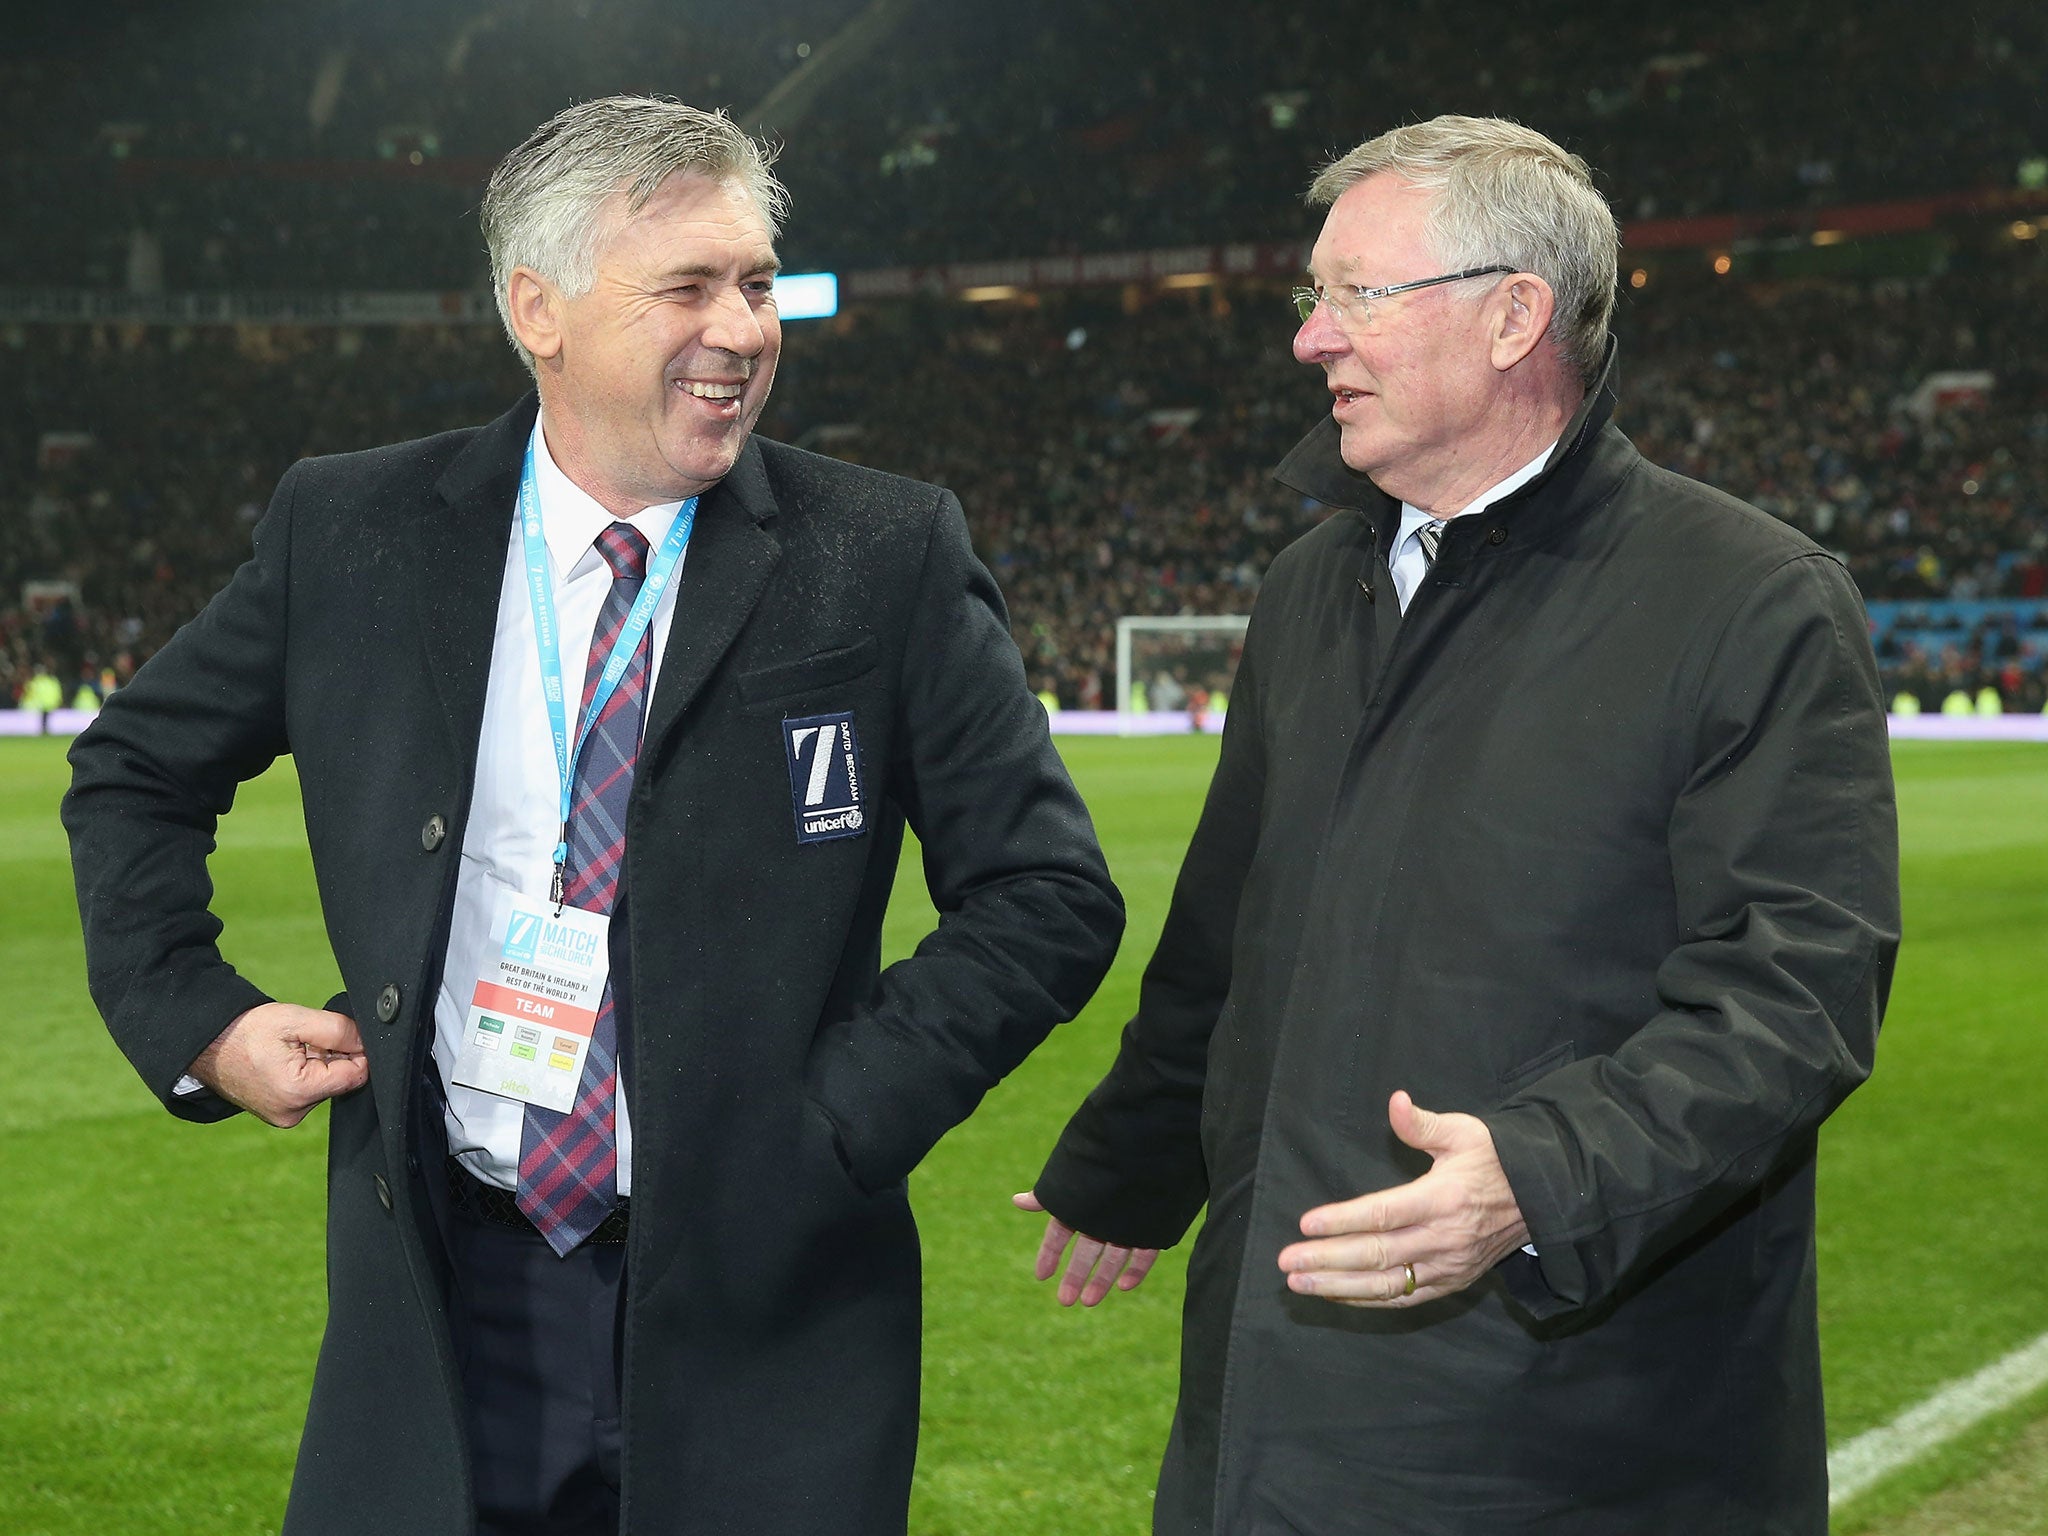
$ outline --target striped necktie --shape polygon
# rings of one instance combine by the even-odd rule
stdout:
[[[620,1032],[612,980],[606,980],[574,1105],[566,1114],[530,1104],[525,1107],[516,1203],[558,1254],[565,1255],[591,1234],[617,1205],[616,1102]],[[612,914],[620,888],[628,805],[643,722],[652,627],[644,629],[627,668],[590,731],[578,761],[573,782],[564,893],[565,903],[593,913]],[[586,714],[603,668],[644,581],[649,545],[628,523],[614,521],[595,541],[614,578],[593,632],[580,714]]]
[[[1434,564],[1446,523],[1432,516],[1416,530],[1416,536],[1421,545],[1427,566]]]

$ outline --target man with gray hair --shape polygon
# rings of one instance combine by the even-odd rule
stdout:
[[[1208,1206],[1190,1261],[1179,1407],[1155,1505],[1159,1532],[1305,1536],[1538,1531],[1600,1536],[1706,1530],[1822,1536],[1828,1499],[1816,1324],[1813,1197],[1817,1127],[1869,1071],[1899,935],[1895,826],[1884,713],[1859,598],[1841,566],[1795,531],[1728,497],[1645,462],[1615,425],[1615,224],[1581,160],[1512,122],[1446,117],[1385,133],[1330,165],[1310,195],[1329,208],[1302,291],[1294,355],[1325,375],[1331,410],[1279,469],[1282,482],[1339,510],[1275,561],[1255,607],[1215,777],[1122,1050],[1019,1206],[1051,1213],[1037,1265],[1066,1305],[1131,1288]]]
[[[483,211],[499,308],[538,390],[488,427],[295,465],[230,585],[119,693],[77,745],[67,805],[94,994],[120,1046],[174,1114],[203,1122],[244,1110],[284,1127],[329,1101],[329,1311],[285,1531],[901,1536],[918,1420],[920,1273],[905,1177],[943,1133],[1093,990],[1114,953],[1123,911],[951,494],[756,438],[780,348],[774,234],[786,201],[763,149],[723,117],[657,98],[612,98],[567,109],[513,151],[491,180]],[[326,925],[347,990],[319,1010],[271,999],[220,957],[205,856],[238,785],[287,752],[295,757]],[[941,920],[912,958],[880,968],[880,929],[908,822]]]

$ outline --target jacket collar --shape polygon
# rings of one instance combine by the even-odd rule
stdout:
[[[539,408],[537,393],[530,391],[506,413],[478,431],[438,480],[436,490],[450,506],[461,506],[481,496],[502,501],[508,517],[523,457]],[[699,512],[717,502],[758,524],[771,520],[777,510],[756,438],[751,433],[731,473],[704,495]]]
[[[434,484],[442,505],[430,507],[415,527],[414,592],[429,670],[439,691],[458,759],[469,773],[482,720],[497,613],[520,463],[538,411],[537,395],[529,393],[506,413],[474,434]]]
[[[419,524],[416,596],[433,672],[448,714],[450,732],[467,760],[480,732],[520,466],[538,411],[538,397],[531,392],[507,413],[478,431],[435,483],[444,505]],[[757,437],[750,436],[731,472],[703,495],[677,589],[677,601],[642,749],[643,764],[666,744],[743,627],[780,558],[780,542],[771,530],[778,509]]]
[[[460,506],[485,490],[495,491],[502,481],[507,518],[510,514],[511,503],[526,444],[530,438],[539,407],[537,394],[529,390],[509,411],[476,432],[461,452],[452,460],[436,483],[436,491],[450,506]]]
[[[642,773],[658,765],[679,738],[683,721],[736,641],[762,596],[781,558],[782,544],[774,529],[778,508],[757,436],[750,435],[730,473],[702,496],[688,554],[677,584],[676,605],[643,737],[639,762]]]
[[[1286,456],[1273,473],[1278,482],[1327,506],[1359,510],[1371,521],[1384,551],[1400,518],[1400,503],[1341,460],[1339,425],[1327,414]],[[1488,519],[1503,509],[1546,498],[1544,492],[1553,486],[1579,485],[1597,456],[1592,449],[1611,420],[1618,399],[1618,343],[1610,333],[1600,371],[1537,477],[1486,510]]]

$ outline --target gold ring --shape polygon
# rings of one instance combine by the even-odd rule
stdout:
[[[1417,1288],[1417,1280],[1415,1271],[1412,1263],[1404,1263],[1402,1267],[1405,1275],[1405,1283],[1401,1295],[1405,1297],[1412,1296]]]

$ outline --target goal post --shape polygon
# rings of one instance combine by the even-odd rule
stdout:
[[[1185,693],[1196,688],[1208,693],[1228,690],[1235,673],[1249,619],[1242,615],[1184,615],[1165,617],[1120,616],[1116,624],[1116,710],[1119,714],[1186,708]],[[1164,679],[1170,702],[1153,697]]]

